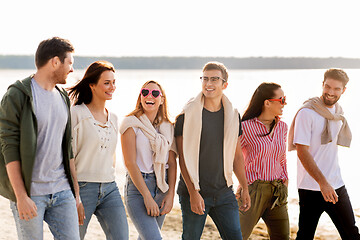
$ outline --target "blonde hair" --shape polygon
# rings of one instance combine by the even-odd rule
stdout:
[[[159,107],[158,111],[153,124],[154,126],[158,126],[164,121],[171,123],[170,119],[169,118],[167,106],[167,100],[166,95],[163,89],[159,83],[153,80],[149,80],[143,84],[142,88],[145,88],[148,84],[153,83],[157,85],[162,94],[163,102]],[[141,93],[139,93],[135,109],[130,113],[126,116],[135,116],[139,118],[143,113],[144,115],[144,110],[142,105],[141,102]]]

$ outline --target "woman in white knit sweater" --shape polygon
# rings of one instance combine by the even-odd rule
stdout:
[[[173,200],[175,191],[176,171],[175,149],[170,150],[174,139],[174,129],[168,117],[166,97],[162,88],[156,81],[149,81],[144,84],[138,97],[135,110],[126,117],[121,124],[120,128],[122,149],[125,163],[128,172],[125,189],[125,204],[129,215],[139,234],[139,239],[157,240],[162,239],[160,230],[164,221],[165,215],[171,211],[173,204]]]
[[[98,61],[91,64],[87,69],[83,78],[74,86],[70,88],[70,97],[74,104],[71,108],[73,146],[74,158],[70,163],[72,172],[77,179],[74,179],[79,219],[80,237],[84,239],[88,225],[93,214],[95,214],[108,240],[109,239],[128,239],[128,226],[125,209],[117,186],[115,180],[115,152],[118,135],[118,123],[116,115],[110,112],[105,107],[106,100],[111,100],[116,87],[115,86],[114,68],[111,63],[104,61]]]

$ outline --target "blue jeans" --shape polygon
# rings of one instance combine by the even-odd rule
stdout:
[[[165,219],[165,215],[154,217],[148,215],[144,202],[144,200],[141,194],[136,187],[128,174],[126,178],[125,193],[125,204],[127,208],[129,215],[139,234],[139,239],[144,240],[161,240],[161,228]],[[160,207],[163,200],[166,195],[167,194],[158,189],[156,182],[155,174],[153,173],[148,174],[142,173],[145,182],[151,194],[155,201],[158,205]]]
[[[79,226],[81,239],[84,239],[88,225],[93,214],[95,214],[108,240],[118,239],[121,240],[128,239],[129,235],[128,224],[125,210],[118,187],[115,182],[105,183],[83,182],[79,182],[81,200],[84,206],[85,214],[84,224]]]
[[[229,189],[224,192],[222,192],[215,196],[211,197],[207,197],[203,198],[205,205],[205,211],[204,215],[199,215],[191,211],[190,197],[186,195],[179,195],[179,201],[181,205],[183,224],[183,230],[182,239],[187,240],[195,240],[200,239],[203,231],[207,215],[209,215],[215,223],[220,234],[222,239],[231,240],[229,239],[238,240],[242,240],[242,235],[240,225],[238,205],[233,190]]]
[[[16,203],[11,201],[10,204],[14,217],[18,235],[18,239],[22,240],[33,239],[39,240],[43,239],[43,220],[48,224],[49,228],[55,239],[74,240],[79,240],[78,218],[75,199],[71,190],[65,190],[57,193],[39,196],[32,196],[31,199],[35,202],[37,209],[37,216],[28,221],[20,219]]]
[[[319,219],[322,213],[325,212],[329,215],[336,227],[342,239],[346,240],[355,239],[360,239],[359,231],[356,225],[353,211],[349,197],[345,185],[335,190],[338,196],[338,202],[335,204],[325,201],[322,195],[321,191],[314,191],[302,189],[298,189],[300,210],[299,217],[299,228],[296,239],[299,240],[313,239]]]

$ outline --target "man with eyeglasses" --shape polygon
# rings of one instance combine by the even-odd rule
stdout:
[[[244,161],[239,140],[238,139],[242,132],[240,115],[223,93],[228,85],[228,73],[226,68],[222,63],[210,62],[203,67],[202,86],[202,92],[196,97],[190,100],[184,108],[182,113],[177,117],[175,127],[175,134],[178,151],[181,174],[177,192],[181,206],[183,219],[183,232],[182,239],[196,240],[201,238],[207,214],[213,219],[223,239],[242,239],[237,202],[233,190],[232,176],[234,172],[240,184],[243,188],[242,197],[243,204],[241,208],[244,212],[250,208],[250,201],[244,167]]]
[[[350,80],[347,75],[342,69],[329,69],[324,73],[323,89],[322,96],[308,99],[300,109],[294,119],[289,131],[289,151],[297,149],[298,163],[297,170],[299,201],[300,208],[299,219],[299,228],[296,239],[301,240],[313,239],[320,216],[324,211],[329,215],[336,227],[342,239],[360,239],[359,231],[356,225],[353,210],[342,178],[338,161],[338,145],[350,147],[351,133],[341,107],[337,102],[345,91],[347,82]]]

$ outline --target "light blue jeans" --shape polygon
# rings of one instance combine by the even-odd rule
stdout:
[[[43,220],[48,224],[49,228],[55,239],[72,240],[79,240],[78,218],[75,200],[71,190],[65,190],[54,194],[38,196],[32,196],[31,198],[35,203],[37,207],[37,216],[28,221],[24,220],[20,220],[17,206],[15,202],[10,201],[10,206],[12,210],[14,217],[18,235],[18,239],[23,240],[34,239],[39,240],[43,240]]]
[[[136,187],[132,181],[128,173],[126,178],[125,193],[125,204],[129,215],[139,234],[138,240],[161,240],[161,228],[165,219],[165,215],[154,217],[148,215],[144,202],[144,200],[141,194]],[[154,173],[146,174],[147,173],[142,173],[145,182],[151,194],[155,201],[158,205],[160,207],[163,200],[167,193],[164,193],[157,187],[155,175]]]
[[[83,204],[86,218],[83,225],[79,225],[80,231],[80,238],[83,239],[86,233],[88,225],[93,214],[95,214],[106,236],[106,240],[125,240],[129,239],[128,223],[124,206],[120,193],[115,181],[108,183],[83,182],[79,182],[81,200]]]

